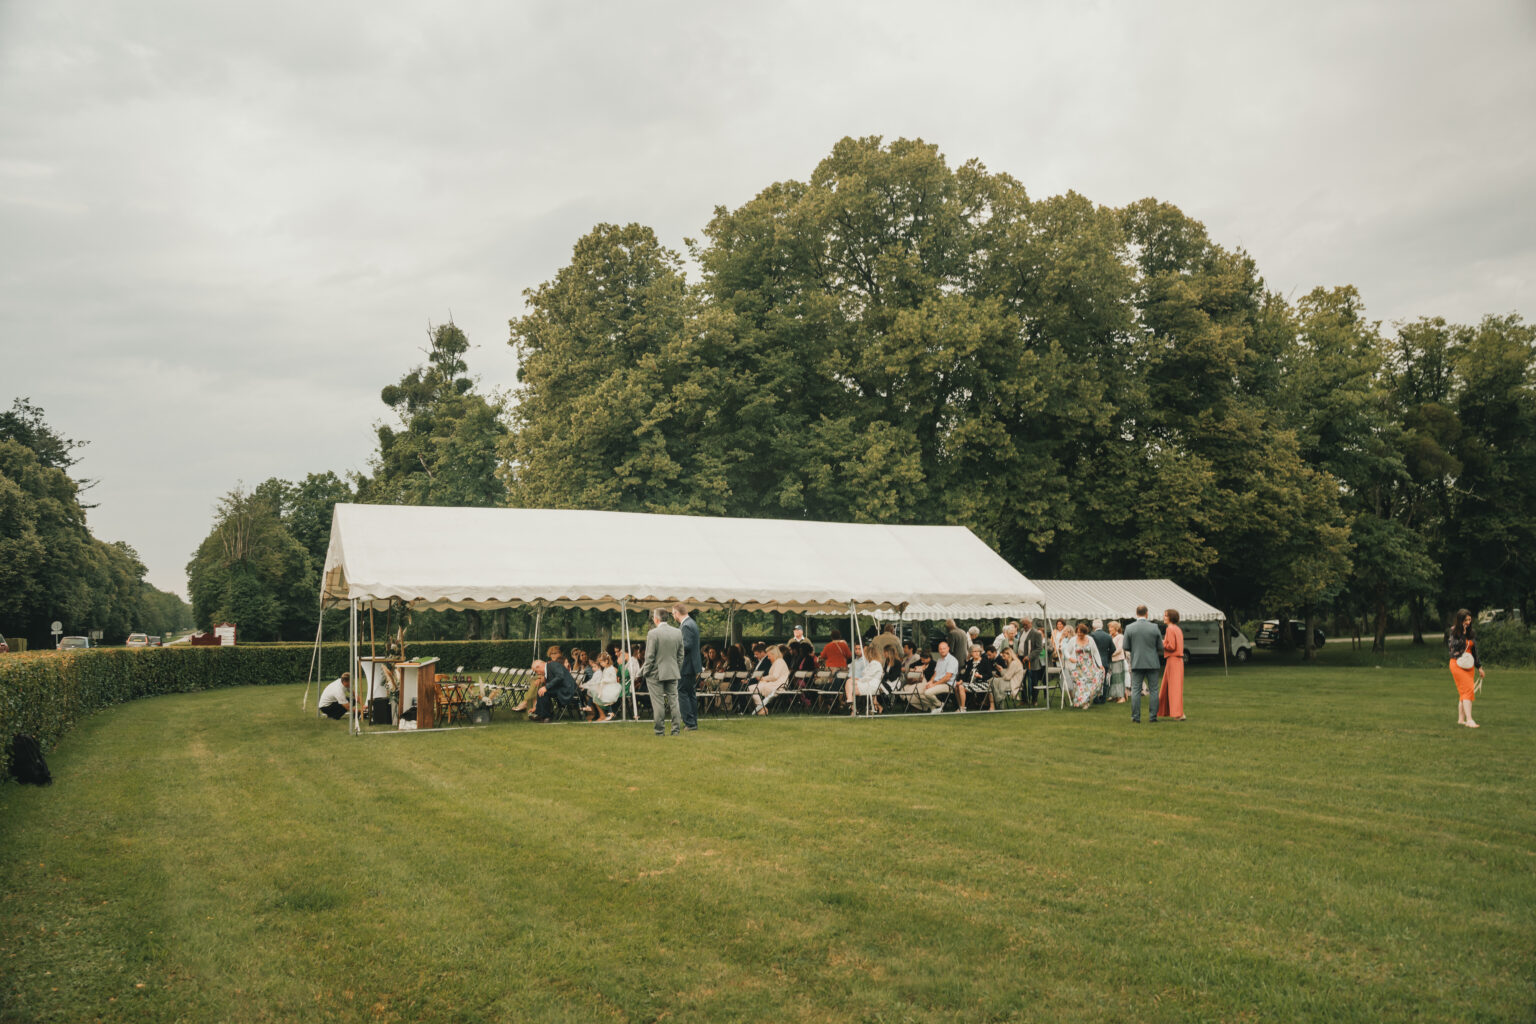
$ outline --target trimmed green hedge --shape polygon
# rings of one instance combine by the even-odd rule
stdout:
[[[8,757],[5,750],[11,736],[22,732],[36,737],[45,749],[52,749],[76,722],[102,709],[144,697],[236,686],[284,684],[302,681],[309,675],[313,653],[312,644],[268,644],[215,647],[110,648],[0,655],[0,760]],[[486,670],[494,666],[525,667],[533,660],[534,643],[530,640],[502,641],[438,641],[407,645],[412,658],[439,657],[441,671],[453,672],[460,664],[470,671]],[[323,684],[346,669],[347,644],[323,643],[319,677]],[[540,640],[540,650],[553,643],[596,651],[601,643],[593,638]]]

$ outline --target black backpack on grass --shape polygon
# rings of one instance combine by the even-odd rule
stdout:
[[[42,786],[51,784],[52,778],[43,756],[41,746],[35,738],[22,734],[18,734],[13,737],[8,746],[9,774],[20,783]]]

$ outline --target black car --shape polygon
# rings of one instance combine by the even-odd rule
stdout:
[[[1266,620],[1261,624],[1255,643],[1259,648],[1273,648],[1281,645],[1281,625],[1279,620]],[[1292,619],[1287,623],[1289,630],[1289,642],[1291,646],[1299,647],[1304,646],[1305,621]],[[1322,647],[1326,641],[1326,637],[1321,627],[1314,627],[1314,647]]]

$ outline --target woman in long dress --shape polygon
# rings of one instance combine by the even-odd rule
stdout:
[[[1126,687],[1127,665],[1122,628],[1118,620],[1110,619],[1107,624],[1107,629],[1112,639],[1113,647],[1109,669],[1109,679],[1107,699],[1121,704],[1126,701]]]
[[[1158,713],[1159,718],[1184,721],[1183,694],[1185,651],[1183,632],[1178,624],[1180,616],[1176,609],[1166,609],[1164,616],[1166,627],[1163,640],[1163,648],[1166,658],[1161,684]]]
[[[1448,646],[1450,658],[1449,667],[1458,695],[1458,724],[1472,728],[1481,728],[1472,718],[1472,705],[1476,695],[1477,679],[1483,672],[1474,637],[1474,628],[1471,613],[1465,608],[1457,611],[1453,626],[1448,636]],[[1468,653],[1472,655],[1472,667],[1463,668],[1457,660]]]
[[[1061,643],[1061,683],[1063,691],[1074,707],[1087,708],[1101,691],[1103,675],[1102,659],[1096,643],[1091,639],[1087,623],[1079,623],[1076,635],[1066,634]]]

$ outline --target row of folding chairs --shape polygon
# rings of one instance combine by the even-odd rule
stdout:
[[[846,670],[823,669],[818,671],[802,670],[791,674],[790,681],[767,701],[768,713],[821,713],[833,711],[845,698]],[[701,713],[730,714],[741,703],[752,700],[748,687],[752,681],[752,673],[745,671],[701,672],[696,692]]]
[[[532,669],[519,669],[496,666],[491,669],[489,675],[480,685],[482,696],[490,699],[494,707],[510,707],[521,703],[527,695],[534,679]]]

